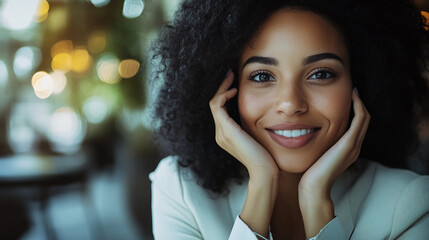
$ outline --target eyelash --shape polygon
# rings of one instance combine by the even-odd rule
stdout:
[[[308,78],[309,80],[322,81],[328,81],[329,79],[333,79],[337,77],[337,74],[331,70],[324,68],[317,68],[311,72],[309,77]],[[262,83],[275,81],[275,79],[270,71],[262,70],[252,72],[247,79],[250,80],[258,84],[262,84]],[[255,78],[261,76],[264,75],[270,80],[256,80]],[[324,74],[328,76],[326,76],[322,78],[314,76],[317,74]]]
[[[275,81],[275,78],[274,78],[272,73],[268,71],[264,70],[260,70],[253,72],[249,75],[248,80],[254,81],[256,83],[262,83],[266,82]],[[264,75],[268,77],[270,79],[268,80],[256,80],[255,78],[259,76],[259,77],[261,76]]]
[[[337,77],[337,74],[334,72],[330,70],[323,68],[318,68],[313,71],[308,78],[309,79],[314,79],[318,81],[325,81],[329,79],[332,79]],[[313,78],[314,74],[315,75],[318,74],[324,74],[328,75],[328,77],[320,78],[315,77]]]

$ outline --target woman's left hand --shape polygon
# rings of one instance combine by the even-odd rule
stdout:
[[[334,209],[330,194],[331,188],[336,179],[353,163],[357,160],[370,120],[370,115],[354,89],[352,94],[352,98],[354,114],[350,127],[342,137],[305,172],[300,181],[299,186],[299,202],[301,211],[303,218],[306,234],[308,238],[315,236],[326,224],[334,218]]]

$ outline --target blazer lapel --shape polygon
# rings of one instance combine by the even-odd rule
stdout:
[[[335,213],[342,223],[344,232],[345,232],[347,239],[351,239],[352,234],[358,218],[359,217],[360,207],[366,198],[371,187],[374,174],[374,166],[369,163],[364,171],[347,170],[335,183],[331,191],[331,197],[334,203]]]

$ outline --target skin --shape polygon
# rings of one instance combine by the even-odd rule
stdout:
[[[236,88],[229,89],[234,79],[234,73],[229,73],[210,102],[210,106],[216,126],[216,142],[246,167],[249,173],[248,193],[240,217],[252,230],[268,237],[269,226],[275,238],[300,239],[314,237],[330,221],[334,218],[334,208],[330,195],[331,188],[336,179],[357,159],[369,123],[370,117],[356,92],[352,90],[349,65],[349,56],[342,36],[329,21],[314,13],[300,10],[282,9],[271,16],[256,33],[244,50],[241,59],[239,76],[239,92]],[[311,135],[311,139],[302,146],[292,148],[283,146],[274,140],[270,135],[271,128],[280,124],[304,124],[315,130]],[[238,94],[239,110],[242,126],[238,125],[228,114],[224,106],[227,101]],[[351,110],[355,114],[349,127],[349,116]],[[264,61],[258,60],[253,57],[264,57]],[[319,56],[310,61],[308,56]]]

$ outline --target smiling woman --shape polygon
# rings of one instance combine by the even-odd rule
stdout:
[[[160,57],[163,65],[156,78],[164,80],[155,112],[160,124],[157,134],[159,142],[170,156],[161,161],[156,171],[151,174],[153,199],[153,231],[156,239],[417,239],[428,236],[429,212],[429,177],[418,175],[408,170],[391,168],[403,167],[417,140],[416,129],[423,95],[427,93],[427,86],[421,74],[424,69],[424,47],[428,41],[422,18],[417,8],[408,0],[380,1],[279,1],[215,1],[185,1],[172,25],[164,29],[155,48],[155,58]],[[398,16],[394,25],[389,16]],[[414,208],[408,208],[411,200]]]
[[[350,76],[348,55],[342,35],[327,20],[312,12],[284,9],[272,15],[257,32],[244,50],[241,58],[243,63],[239,75],[238,107],[240,114],[242,128],[267,149],[275,160],[277,165],[286,172],[302,172],[309,168],[319,157],[343,135],[347,127],[351,104],[352,84]]]

